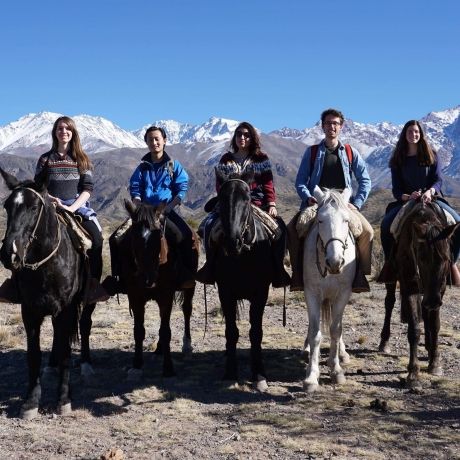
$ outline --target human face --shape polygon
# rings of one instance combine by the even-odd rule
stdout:
[[[416,144],[420,141],[421,135],[419,127],[416,125],[413,125],[409,126],[406,132],[406,139],[409,144]]]
[[[333,115],[327,115],[323,123],[322,122],[322,127],[327,139],[333,140],[338,138],[342,128],[342,122],[340,118]]]
[[[238,150],[243,150],[243,151],[248,149],[252,139],[251,140],[251,135],[249,130],[248,129],[243,127],[240,127],[236,130],[235,135],[235,141],[238,148]]]
[[[146,143],[148,147],[150,152],[154,155],[160,157],[163,155],[164,149],[166,142],[159,130],[155,130],[149,132],[146,137]]]
[[[60,148],[65,148],[71,140],[73,135],[73,133],[70,127],[66,122],[62,121],[60,121],[57,126],[55,134]]]

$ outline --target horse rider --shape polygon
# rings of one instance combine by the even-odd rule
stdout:
[[[331,108],[322,112],[321,117],[322,129],[326,137],[316,146],[309,146],[304,153],[296,178],[295,187],[302,201],[301,209],[317,204],[312,192],[317,185],[323,188],[342,190],[346,188],[352,188],[352,177],[356,179],[358,186],[356,194],[352,195],[348,205],[351,211],[361,221],[363,230],[357,241],[357,268],[352,288],[354,292],[367,292],[371,289],[365,275],[371,274],[371,259],[373,236],[373,230],[371,225],[359,211],[368,197],[371,187],[371,181],[365,162],[357,150],[338,140],[344,124],[344,117],[341,111]],[[288,225],[288,244],[291,261],[292,273],[291,291],[303,291],[302,258],[303,241],[297,234],[296,225],[299,214],[298,212]]]

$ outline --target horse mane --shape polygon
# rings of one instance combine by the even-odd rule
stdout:
[[[337,209],[343,208],[347,210],[348,210],[348,205],[344,199],[340,191],[335,189],[325,189],[324,191],[325,195],[323,199],[319,204],[319,207],[329,204],[333,205],[337,205]]]
[[[161,221],[160,216],[162,215],[164,207],[163,205],[157,206],[153,206],[145,203],[141,203],[137,209],[133,217],[133,220],[139,222],[141,221],[146,222],[150,230],[159,230],[161,227]]]

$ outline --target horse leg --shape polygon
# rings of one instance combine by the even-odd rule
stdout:
[[[135,347],[133,362],[133,367],[128,372],[128,380],[135,382],[141,378],[143,365],[143,342],[145,338],[145,329],[144,325],[145,311],[145,301],[141,301],[137,299],[134,301],[129,300],[131,311],[133,312],[134,322],[133,333],[134,337]]]
[[[29,380],[27,392],[25,400],[21,407],[20,414],[20,418],[27,420],[32,419],[38,415],[38,409],[41,396],[41,388],[39,375],[41,363],[40,336],[40,330],[43,318],[33,317],[22,307],[22,316],[27,338],[27,357]]]
[[[76,317],[76,306],[74,312],[70,305],[67,309],[61,312],[57,317],[52,320],[53,325],[54,339],[57,345],[56,349],[59,367],[58,401],[57,412],[61,415],[66,415],[70,414],[72,410],[71,405],[70,376],[71,344],[72,324],[77,321]]]
[[[429,310],[423,309],[424,318],[425,332],[426,337],[429,337],[428,347],[429,361],[428,372],[433,375],[438,376],[444,375],[440,361],[438,345],[438,340],[440,325],[440,320],[439,309]]]
[[[230,380],[234,381],[238,379],[238,369],[236,353],[236,348],[239,337],[239,331],[236,323],[237,301],[233,299],[229,301],[221,301],[221,303],[225,321],[226,353],[225,371],[224,373],[223,380]]]
[[[379,346],[379,351],[385,353],[390,353],[389,340],[390,336],[391,318],[392,312],[395,304],[396,298],[396,283],[385,283],[386,290],[385,305],[385,315],[384,324],[381,333],[381,338]]]
[[[268,294],[268,286],[266,290],[267,295],[257,296],[260,298],[253,298],[250,305],[250,329],[249,334],[251,345],[251,377],[257,389],[261,392],[267,391],[268,387],[266,380],[266,373],[264,367],[262,355],[262,349],[261,345],[263,337],[263,326],[262,328],[264,310]]]
[[[319,361],[320,347],[322,336],[320,329],[320,307],[316,299],[312,296],[306,296],[308,310],[309,324],[308,335],[310,350],[310,357],[306,373],[306,378],[303,382],[303,389],[308,392],[313,392],[318,388],[319,384],[318,380],[320,375],[319,366]]]
[[[342,337],[342,319],[344,310],[349,294],[347,293],[345,297],[343,295],[336,298],[335,304],[332,307],[332,318],[329,330],[330,330],[330,351],[328,361],[332,383],[337,384],[342,384],[346,381],[343,369],[340,365],[340,350],[344,345]]]
[[[410,354],[408,368],[408,376],[406,381],[408,387],[416,387],[419,383],[419,372],[420,368],[418,360],[418,343],[420,339],[420,328],[418,310],[419,312],[419,298],[418,294],[402,294],[402,302],[407,306],[407,310],[409,314],[408,323],[408,339],[410,350]]]
[[[182,350],[183,354],[192,354],[193,348],[191,339],[190,324],[191,315],[192,313],[193,303],[192,303],[195,290],[195,286],[184,290],[182,307],[184,318],[184,330]]]
[[[96,306],[96,303],[91,303],[84,306],[80,319],[79,326],[80,326],[81,348],[81,356],[80,360],[81,374],[84,379],[87,379],[94,375],[94,371],[92,367],[92,363],[90,355],[90,347],[89,340],[92,324],[92,314]]]
[[[346,348],[342,335],[341,334],[339,341],[339,357],[342,363],[345,364],[349,364],[350,362],[350,355],[347,353]]]
[[[171,336],[170,319],[172,308],[174,292],[169,298],[158,301],[160,312],[160,321],[161,319],[159,334],[159,341],[163,355],[163,377],[172,377],[176,375],[174,369],[170,347]]]

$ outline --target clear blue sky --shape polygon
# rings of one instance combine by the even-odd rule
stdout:
[[[231,0],[75,0],[71,2],[25,0],[21,1],[8,0],[2,3],[0,17],[0,125],[4,125],[28,113],[47,110],[71,115],[84,114],[106,117],[127,130],[135,129],[157,119],[172,119],[197,125],[214,116],[250,121],[265,132],[282,127],[303,128],[313,126],[323,109],[332,106],[342,109],[347,117],[363,122],[393,121],[399,123],[460,104],[460,48],[459,44],[460,4],[458,0],[421,0],[417,2],[398,0],[315,1],[311,0]]]

